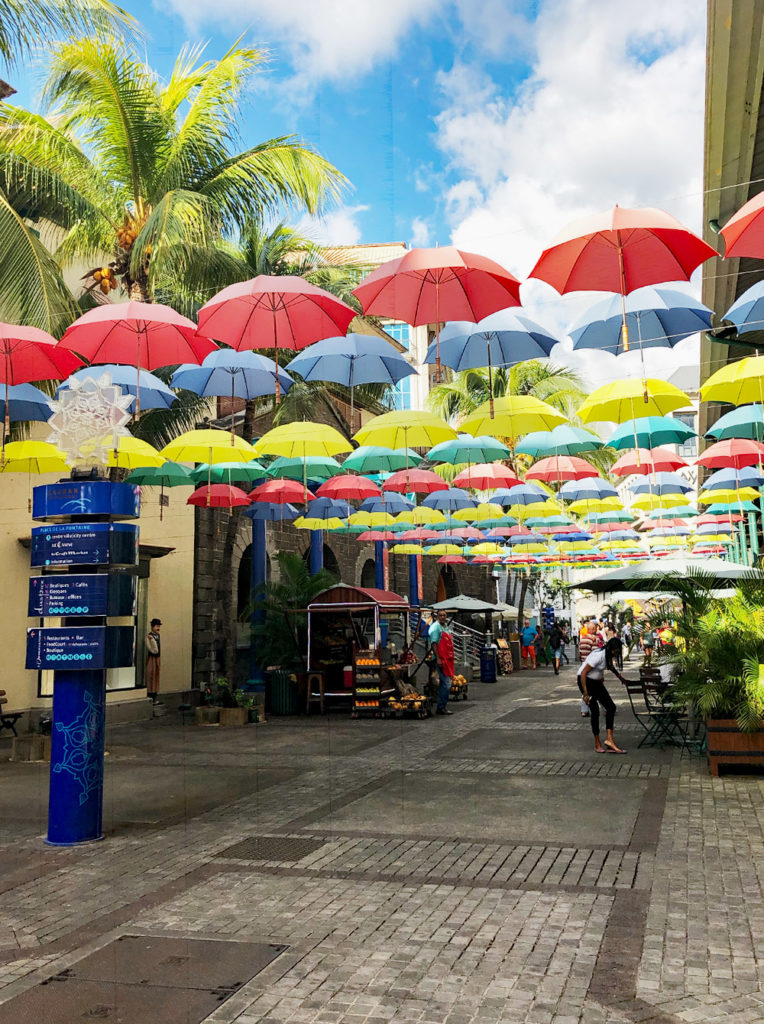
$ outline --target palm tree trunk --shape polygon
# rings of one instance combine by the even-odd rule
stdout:
[[[152,301],[149,297],[147,288],[145,282],[140,280],[134,281],[130,280],[128,288],[128,293],[130,301],[147,302]]]

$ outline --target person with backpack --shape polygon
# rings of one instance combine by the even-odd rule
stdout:
[[[553,662],[554,675],[559,675],[560,666],[564,641],[564,634],[560,624],[555,621],[550,630],[549,635],[549,640]]]
[[[621,675],[617,667],[621,652],[621,642],[613,630],[608,630],[607,641],[604,648],[593,650],[579,670],[577,678],[577,683],[583,699],[590,711],[591,728],[594,738],[595,752],[600,753],[625,754],[626,750],[618,747],[614,739],[614,721],[616,706],[604,683],[604,675],[606,670],[613,672],[622,682],[626,682]],[[605,710],[606,738],[603,745],[600,739],[600,704]]]

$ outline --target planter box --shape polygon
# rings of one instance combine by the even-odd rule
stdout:
[[[204,726],[219,725],[219,718],[220,708],[209,706],[200,706],[195,709],[195,720],[196,724]]]
[[[743,765],[764,768],[764,728],[750,733],[741,732],[735,719],[707,719],[708,761],[712,776],[718,776],[720,766],[729,765]]]
[[[219,723],[221,727],[236,726],[243,726],[248,724],[248,709],[244,707],[238,707],[234,708],[219,708]]]

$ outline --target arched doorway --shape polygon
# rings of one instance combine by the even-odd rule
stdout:
[[[456,574],[452,566],[444,565],[441,569],[437,580],[436,597],[437,602],[439,602],[459,595],[460,591]]]
[[[324,543],[323,548],[323,559],[324,569],[331,573],[339,580],[341,580],[341,573],[338,561],[334,553],[328,544]]]
[[[374,588],[376,585],[376,562],[372,559],[367,559],[364,564],[361,573],[360,582],[360,586],[364,588]]]

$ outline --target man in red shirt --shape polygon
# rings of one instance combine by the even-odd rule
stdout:
[[[447,707],[455,670],[453,637],[447,623],[447,615],[445,609],[439,609],[436,620],[429,628],[428,638],[435,660],[439,677],[439,684],[436,713],[442,715],[451,715],[452,713]]]

